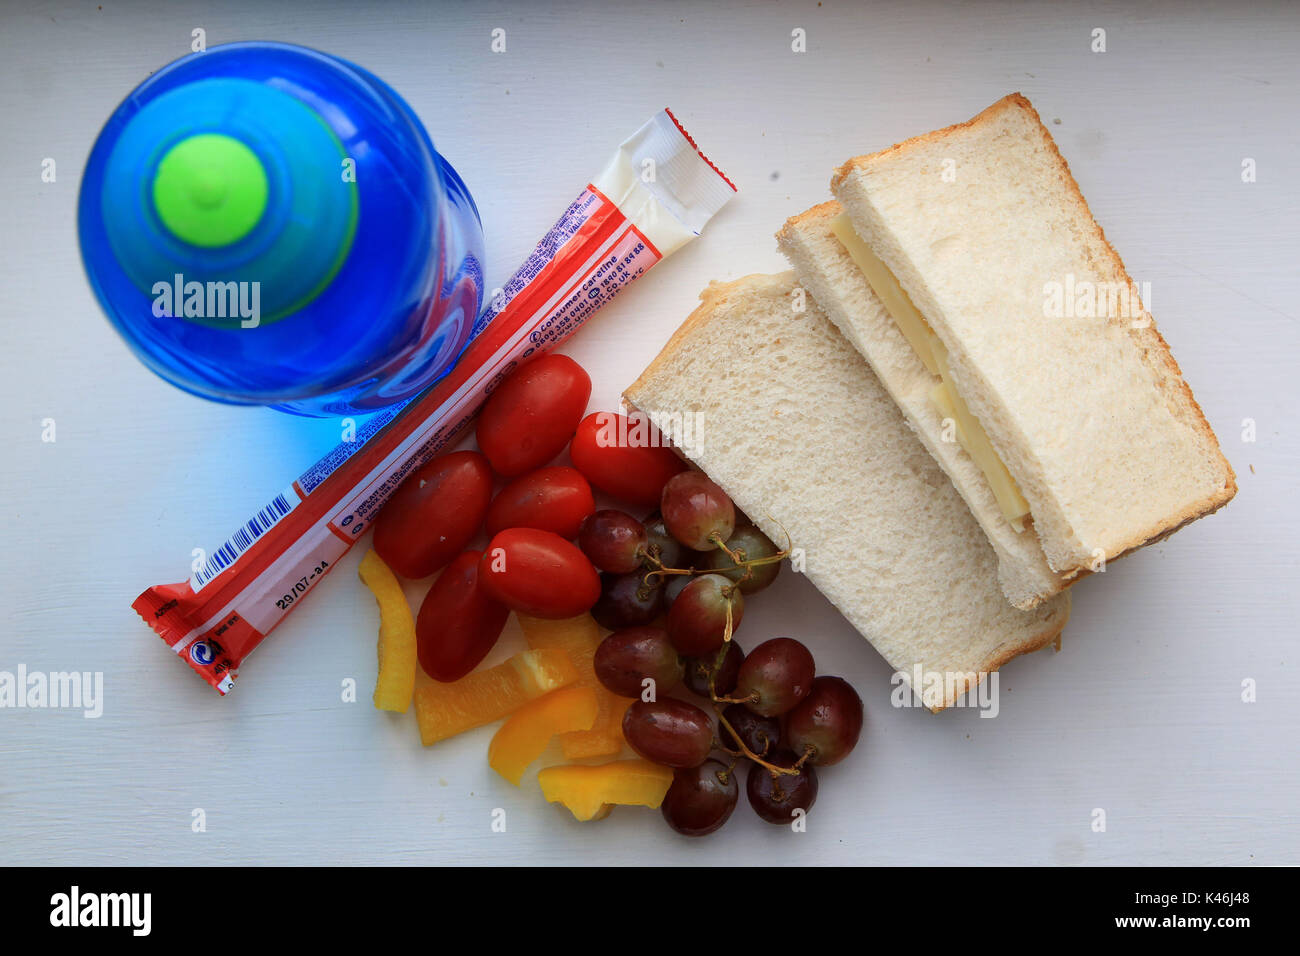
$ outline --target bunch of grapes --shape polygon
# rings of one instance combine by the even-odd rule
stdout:
[[[594,656],[596,676],[611,692],[636,699],[626,710],[622,728],[629,746],[645,759],[674,769],[674,780],[661,806],[665,821],[679,833],[698,837],[718,830],[730,817],[739,799],[739,775],[744,769],[747,801],[763,821],[786,825],[812,808],[818,792],[817,768],[841,762],[855,747],[864,721],[861,699],[842,678],[816,675],[813,656],[800,641],[784,637],[767,640],[746,655],[733,638],[745,614],[745,601],[774,582],[786,554],[739,512],[723,490],[700,471],[682,471],[663,486],[659,510],[641,521],[620,510],[599,510],[583,520],[578,545],[601,574],[601,595],[591,612],[600,625],[611,630]],[[702,699],[708,708],[660,693],[680,685]]]

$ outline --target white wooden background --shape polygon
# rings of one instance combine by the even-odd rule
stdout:
[[[1300,863],[1297,615],[1297,360],[1300,356],[1299,12],[1282,6],[1171,4],[1131,13],[1110,6],[793,3],[575,4],[172,3],[7,3],[0,15],[0,301],[3,434],[0,669],[103,671],[106,701],[99,720],[60,710],[0,710],[0,863],[1158,863]],[[743,804],[724,831],[702,842],[677,837],[651,812],[622,810],[600,824],[579,826],[535,789],[506,785],[486,765],[489,728],[422,750],[412,716],[381,715],[368,704],[378,614],[356,576],[357,549],[246,665],[234,694],[218,699],[129,610],[143,586],[185,578],[192,547],[212,547],[336,439],[339,425],[205,403],[170,388],[137,364],[100,314],[82,273],[74,229],[79,173],[102,121],[136,82],[186,51],[196,26],[214,43],[259,38],[306,43],[364,64],[405,95],[473,190],[484,216],[492,286],[502,281],[620,139],[668,104],[742,190],[704,236],[630,290],[566,347],[593,375],[595,405],[609,408],[691,308],[707,280],[785,268],[771,236],[786,217],[826,198],[830,170],[843,159],[967,117],[1013,89],[1029,95],[1051,128],[1097,215],[1137,279],[1153,285],[1152,309],[1237,471],[1241,492],[1226,510],[1078,585],[1063,648],[1014,661],[1003,673],[1000,717],[891,709],[887,666],[804,581],[789,573],[750,605],[740,642],[793,634],[813,648],[822,671],[848,677],[866,699],[867,729],[852,761],[827,772],[805,835],[760,823]],[[362,703],[340,702],[343,678],[359,680]],[[507,53],[489,52],[491,30],[506,29]],[[1094,27],[1107,30],[1107,53],[1090,52]],[[490,812],[506,808],[507,832],[490,832]],[[1241,182],[1242,159],[1256,160],[1258,182]],[[807,53],[791,52],[793,29],[806,29]],[[57,160],[57,182],[41,182],[43,159]],[[1256,681],[1258,702],[1241,702],[1243,680]],[[40,440],[45,418],[56,419],[56,442]],[[1091,829],[1093,808],[1105,809],[1106,832]],[[1243,419],[1255,420],[1258,440],[1243,442]],[[205,811],[207,832],[191,832],[195,809]],[[513,629],[498,652],[522,646]]]

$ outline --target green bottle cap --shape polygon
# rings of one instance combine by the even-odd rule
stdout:
[[[157,282],[173,282],[178,273],[188,282],[255,282],[259,290],[262,327],[296,313],[328,288],[349,258],[358,225],[360,200],[356,181],[345,176],[347,154],[339,137],[316,109],[292,95],[262,82],[230,77],[212,77],[181,85],[151,100],[127,122],[108,157],[101,197],[101,213],[115,259],[139,290],[152,298]],[[230,316],[182,315],[182,319],[219,328],[241,328]]]
[[[196,246],[208,248],[226,246],[243,238],[258,224],[266,208],[268,195],[268,178],[261,162],[253,151],[240,140],[223,134],[203,133],[186,138],[172,147],[160,161],[152,186],[153,203],[162,222],[179,239]]]

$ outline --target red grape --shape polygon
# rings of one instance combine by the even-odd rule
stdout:
[[[852,686],[839,677],[822,676],[814,679],[810,694],[789,712],[786,718],[786,741],[792,751],[800,755],[808,753],[807,763],[819,766],[828,766],[839,762],[851,752],[858,741],[863,723],[863,707],[861,699]]]
[[[656,692],[670,689],[681,681],[683,670],[682,662],[662,627],[643,626],[623,629],[609,635],[598,645],[593,662],[596,677],[610,691],[621,696],[638,698],[642,695],[646,678],[653,680]]]
[[[664,577],[664,601],[666,606],[670,607],[677,597],[694,579],[692,575],[686,574],[672,575]]]
[[[636,700],[628,708],[623,717],[622,728],[627,743],[637,754],[654,763],[673,768],[697,767],[707,759],[712,749],[714,734],[712,722],[708,714],[692,704],[672,698],[661,698],[652,702]]]
[[[593,617],[603,628],[615,630],[651,623],[662,611],[663,589],[658,583],[646,584],[641,570],[629,574],[619,575],[604,573],[600,574],[600,596],[590,610]]]
[[[700,657],[686,659],[684,670],[684,682],[691,691],[706,699],[710,698],[709,678],[714,673],[718,655],[718,650]],[[744,652],[733,638],[728,642],[721,666],[716,671],[713,682],[713,689],[717,696],[727,696],[734,689],[740,666],[744,659]]]
[[[733,633],[739,626],[744,612],[744,597],[738,587],[721,575],[710,574],[696,577],[676,597],[668,612],[668,632],[677,650],[685,656],[699,657],[717,650],[726,639],[727,607],[731,607],[731,625]]]
[[[704,560],[704,567],[725,575],[733,581],[740,583],[741,590],[747,594],[758,592],[769,586],[777,577],[781,567],[780,561],[751,567],[747,578],[745,568],[737,566],[730,555],[720,548],[706,553]],[[727,548],[743,560],[752,560],[771,557],[777,554],[778,550],[771,540],[754,526],[738,528],[726,542]]]
[[[752,754],[761,757],[776,751],[780,741],[781,727],[779,718],[758,716],[741,704],[732,704],[727,706],[722,715],[734,730],[739,739]],[[738,749],[732,734],[725,726],[721,726],[719,734],[723,744],[731,750]]]
[[[588,515],[583,521],[578,533],[578,545],[595,566],[601,570],[620,574],[635,571],[641,566],[647,542],[647,531],[640,521],[624,512],[611,509],[603,509]]]
[[[664,486],[660,508],[666,527],[677,540],[687,547],[697,550],[714,549],[718,542],[724,542],[732,535],[735,524],[735,509],[731,500],[722,489],[701,471],[685,471],[671,477]]]
[[[759,817],[767,822],[779,825],[789,825],[794,818],[796,810],[808,811],[814,805],[818,790],[816,771],[805,763],[796,774],[777,774],[758,764],[752,764],[748,774],[746,790],[749,802]],[[786,751],[765,759],[774,765],[788,768],[793,767],[797,760],[795,755]]]
[[[716,831],[729,819],[738,801],[738,787],[735,770],[715,759],[709,759],[697,767],[676,769],[673,780],[661,806],[661,812],[671,828],[685,836],[702,836]]]
[[[815,675],[815,665],[811,654],[803,644],[790,638],[776,638],[760,644],[749,653],[741,666],[733,696],[746,700],[746,707],[763,716],[779,716],[791,710],[810,693]]]
[[[680,569],[684,550],[681,545],[668,531],[662,517],[658,512],[654,512],[642,521],[647,534],[646,553],[656,558],[661,566]],[[657,566],[647,560],[646,567],[651,569]]]

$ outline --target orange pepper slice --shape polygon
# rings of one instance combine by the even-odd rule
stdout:
[[[359,565],[359,578],[372,591],[380,610],[380,623],[377,646],[379,667],[373,699],[376,708],[405,714],[411,702],[418,666],[416,633],[414,619],[402,588],[395,575],[375,551],[369,550]]]
[[[553,620],[536,618],[521,614],[517,615],[528,645],[532,648],[559,648],[567,654],[580,673],[579,685],[592,688],[597,693],[598,715],[590,729],[564,733],[560,739],[565,758],[571,760],[617,754],[623,749],[624,741],[621,726],[623,714],[632,701],[614,694],[605,688],[595,676],[593,662],[595,652],[602,639],[601,629],[589,613],[572,618]]]
[[[635,700],[614,694],[600,685],[599,689],[601,706],[597,721],[589,731],[577,731],[564,735],[561,739],[562,748],[566,759],[575,760],[590,757],[605,756],[622,753],[625,743],[622,728],[622,722],[625,712]]]
[[[453,683],[441,683],[430,678],[420,669],[414,695],[417,717],[422,743],[426,746],[468,730],[503,718],[536,698],[577,681],[580,674],[564,652],[556,649],[539,649],[523,652],[494,667],[473,672]]]
[[[639,758],[611,762],[601,765],[568,765],[547,767],[539,772],[538,780],[546,800],[560,803],[570,810],[576,819],[583,822],[604,817],[610,805],[634,805],[659,808],[673,780],[673,770]]]
[[[489,765],[509,781],[518,786],[527,767],[541,755],[554,734],[589,729],[596,720],[598,712],[598,698],[594,689],[576,684],[552,692],[529,703],[515,712],[494,735],[488,750]]]

